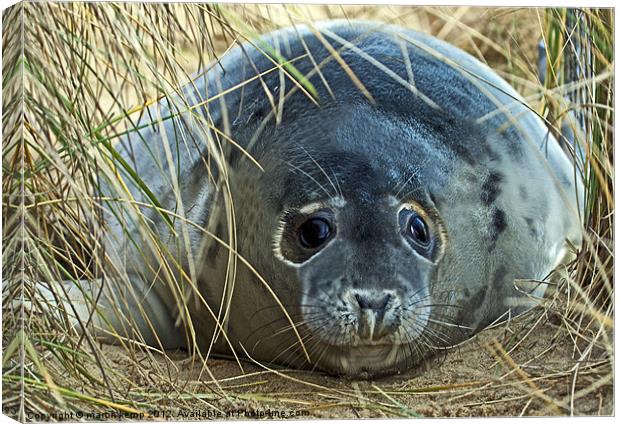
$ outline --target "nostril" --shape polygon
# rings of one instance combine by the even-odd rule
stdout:
[[[370,308],[370,305],[367,298],[359,294],[355,294],[355,298],[359,305],[361,309],[366,309]]]
[[[358,304],[361,309],[371,309],[375,310],[382,311],[386,308],[392,296],[391,294],[386,294],[382,296],[378,296],[374,298],[357,293],[356,292],[355,297]]]
[[[390,294],[386,294],[378,303],[379,303],[379,307],[376,309],[381,309],[381,310],[385,309],[387,305],[391,298],[391,296]]]

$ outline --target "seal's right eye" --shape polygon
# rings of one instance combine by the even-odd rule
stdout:
[[[319,217],[312,217],[301,224],[298,230],[298,238],[301,246],[307,249],[316,249],[323,245],[330,237],[332,233],[332,229],[330,223],[325,218]]]
[[[336,217],[334,211],[326,207],[311,207],[287,210],[281,218],[275,233],[274,247],[276,255],[279,259],[296,264],[304,263],[324,249],[337,235],[338,230]]]

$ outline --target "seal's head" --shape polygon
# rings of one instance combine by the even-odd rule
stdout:
[[[449,241],[445,225],[434,193],[447,179],[436,172],[454,160],[453,155],[446,155],[440,139],[426,128],[422,120],[414,126],[366,104],[335,112],[327,109],[305,122],[301,118],[290,132],[281,127],[273,143],[281,150],[264,157],[265,171],[242,183],[247,188],[242,201],[262,206],[242,208],[240,220],[256,223],[252,230],[267,228],[270,234],[273,268],[265,270],[266,275],[278,276],[274,286],[299,330],[313,365],[334,373],[359,376],[389,373],[407,369],[436,348],[448,345],[448,328],[437,330],[437,322],[454,323],[454,318],[446,318],[445,285],[437,284],[438,267],[443,261]],[[267,331],[262,327],[252,334],[250,346],[260,351],[261,345],[279,342],[269,334],[282,334],[289,322],[283,319]],[[277,361],[290,357],[292,348],[282,343]],[[261,311],[247,322],[272,322]],[[256,239],[253,238],[246,254],[256,255]],[[261,193],[261,197],[249,200],[250,192]]]

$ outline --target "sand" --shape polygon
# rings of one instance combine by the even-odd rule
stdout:
[[[145,369],[137,368],[122,349],[116,346],[103,346],[105,356],[133,382],[144,381],[148,387],[138,389],[144,392],[144,410],[154,418],[184,419],[297,418],[343,418],[430,417],[574,415],[613,415],[613,384],[609,363],[604,360],[606,353],[595,346],[585,361],[577,362],[587,342],[575,344],[559,318],[539,311],[520,319],[484,332],[468,342],[443,354],[407,373],[373,380],[352,380],[330,376],[317,372],[289,370],[266,371],[263,367],[243,361],[244,375],[234,360],[208,360],[208,369],[219,382],[220,389],[214,384],[205,368],[182,352],[153,356],[153,362],[144,357]],[[511,351],[509,355],[499,354],[500,350]]]

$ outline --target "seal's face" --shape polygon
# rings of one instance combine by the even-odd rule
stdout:
[[[277,218],[261,228],[271,227],[273,262],[279,264],[278,270],[268,272],[287,284],[277,290],[298,330],[313,366],[335,373],[355,376],[387,374],[409,369],[439,346],[448,345],[448,337],[433,324],[447,311],[438,304],[446,302],[438,297],[436,279],[447,245],[447,232],[432,193],[436,184],[443,184],[443,175],[437,176],[436,167],[441,167],[444,160],[426,132],[419,125],[414,129],[395,118],[365,109],[362,131],[356,114],[353,119],[345,113],[327,114],[316,120],[322,124],[301,123],[292,131],[290,126],[278,129],[278,140],[272,143],[288,150],[266,156],[266,171],[259,175],[261,202],[269,201]],[[381,154],[382,143],[391,143],[390,148],[403,150],[394,155]],[[313,145],[288,142],[311,139]],[[285,353],[277,352],[279,360],[290,354],[290,348]],[[364,136],[351,137],[353,131]],[[255,184],[249,179],[243,186]],[[287,158],[282,162],[271,158]]]
[[[374,193],[369,189],[353,191],[349,198],[335,197],[284,211],[274,241],[274,254],[282,261],[296,270],[301,297],[299,325],[308,333],[306,347],[318,366],[331,372],[354,375],[377,375],[406,369],[419,360],[430,344],[440,343],[424,332],[430,322],[433,305],[430,286],[436,266],[442,255],[445,239],[441,219],[433,208],[423,206],[414,200],[400,200],[388,193]]]

